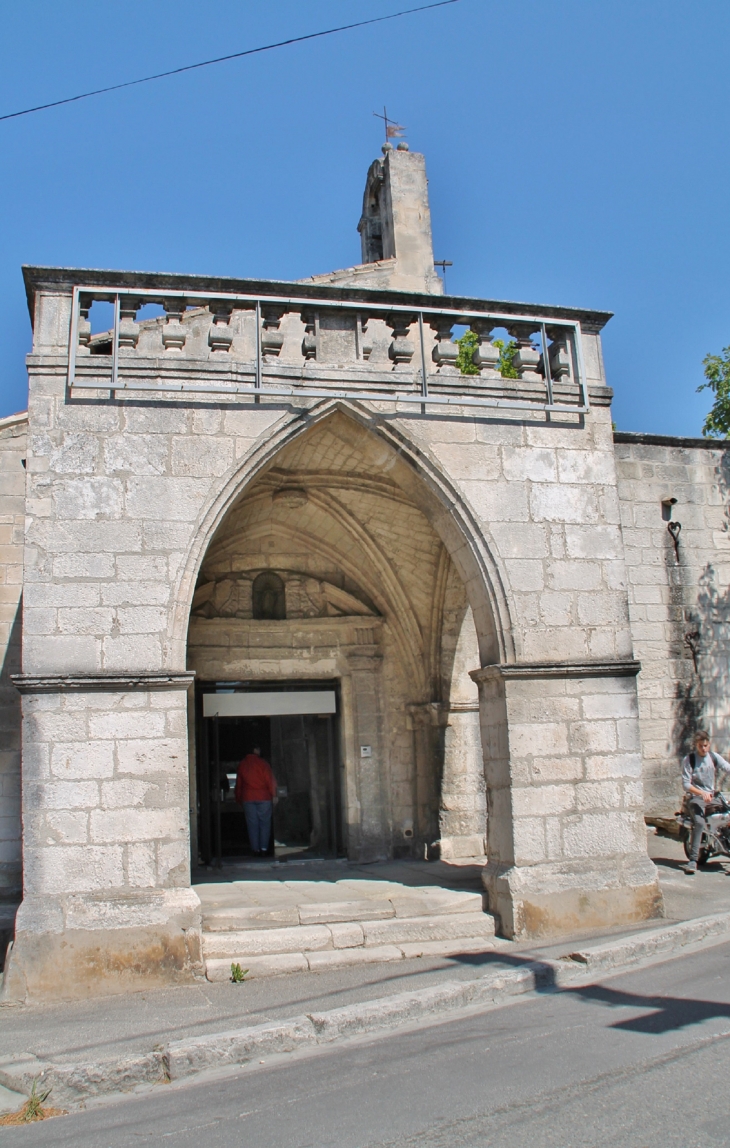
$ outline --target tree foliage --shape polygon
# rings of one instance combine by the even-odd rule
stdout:
[[[472,356],[474,351],[479,346],[479,337],[473,330],[469,329],[456,341],[459,347],[459,351],[456,363],[461,373],[467,375],[475,375],[480,373],[479,367],[474,364]]]
[[[703,360],[704,372],[707,381],[698,387],[698,391],[709,389],[714,393],[715,399],[712,407],[705,420],[702,430],[703,435],[709,437],[730,437],[730,346],[723,348],[721,355],[708,354]]]
[[[459,352],[456,363],[461,373],[467,375],[479,374],[479,368],[473,363],[473,353],[479,345],[479,337],[471,328],[460,338],[456,340],[459,347]],[[514,340],[507,342],[501,339],[494,339],[493,344],[499,351],[500,355],[498,367],[503,378],[518,378],[519,374],[513,364],[513,360],[519,344]]]
[[[514,366],[513,361],[519,345],[514,339],[506,343],[501,339],[496,339],[492,342],[500,351],[499,367],[502,377],[509,378],[518,378],[519,374],[517,370]]]

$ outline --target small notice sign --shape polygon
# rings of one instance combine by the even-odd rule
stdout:
[[[372,758],[372,747],[369,745],[360,745],[360,752],[361,758]]]

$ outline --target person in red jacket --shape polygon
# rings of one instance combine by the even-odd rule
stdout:
[[[270,764],[260,756],[260,747],[257,746],[242,759],[238,767],[235,791],[235,802],[243,805],[248,831],[250,846],[255,855],[262,856],[267,854],[271,830],[273,805],[277,791],[276,783]]]

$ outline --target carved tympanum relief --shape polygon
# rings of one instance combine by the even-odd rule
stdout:
[[[218,617],[295,619],[325,617],[376,616],[376,611],[358,596],[330,582],[297,571],[248,571],[243,573],[203,581],[198,587],[193,600],[192,611],[193,616],[208,618]],[[274,591],[263,580],[280,579],[283,584],[285,606],[283,611],[278,603],[276,610],[261,609],[259,601],[264,602],[264,590],[270,599]]]

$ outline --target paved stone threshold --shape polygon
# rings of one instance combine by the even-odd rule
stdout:
[[[185,1080],[204,1073],[234,1070],[256,1060],[326,1046],[340,1041],[434,1021],[464,1011],[496,1006],[535,991],[553,991],[589,980],[601,973],[614,972],[656,960],[665,959],[701,945],[723,943],[730,935],[730,913],[723,912],[580,947],[558,959],[515,953],[502,961],[511,965],[466,981],[446,981],[426,989],[402,993],[339,1008],[307,1013],[276,1021],[160,1044],[143,1055],[110,1059],[96,1063],[56,1064],[25,1054],[0,1058],[0,1087],[17,1095],[20,1104],[30,1092],[34,1080],[53,1091],[54,1104],[77,1109],[96,1099]]]
[[[208,981],[227,981],[233,964],[240,964],[250,978],[417,958],[483,952],[495,947],[495,921],[487,912],[479,878],[481,865],[448,866],[417,863],[393,863],[370,867],[333,863],[307,863],[294,870],[288,866],[270,866],[265,876],[254,866],[238,866],[228,870],[229,881],[202,882],[194,885],[203,905],[203,948]]]

